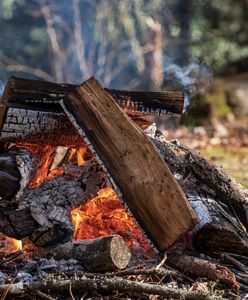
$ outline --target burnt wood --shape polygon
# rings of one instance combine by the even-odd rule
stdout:
[[[127,267],[131,257],[131,254],[129,249],[125,243],[122,237],[115,235],[111,235],[88,240],[79,240],[71,242],[66,243],[55,248],[51,250],[51,255],[56,259],[68,259],[73,258],[79,261],[84,267],[87,271],[94,272],[98,272],[115,271],[119,269],[123,269]]]
[[[47,110],[53,112],[61,112],[61,108],[58,101],[67,99],[67,94],[75,90],[78,85],[64,84],[60,84],[37,80],[24,79],[15,77],[10,77],[0,101],[0,130],[4,121],[4,117],[8,103],[14,103],[28,106],[31,109],[37,108],[39,110]],[[164,92],[126,91],[106,89],[115,99],[119,105],[124,106],[131,101],[133,102],[132,111],[135,106],[135,109],[145,113],[157,113],[155,114],[166,113],[179,115],[183,112],[184,98],[184,94],[180,92],[176,92],[168,91]]]
[[[165,140],[161,134],[160,136],[164,142],[161,142],[154,140],[154,142],[162,154],[165,160],[174,171],[179,172],[186,176],[190,173],[200,183],[205,185],[211,194],[212,193],[215,197],[218,200],[229,207],[238,217],[248,231],[248,190],[242,186],[222,168],[218,167],[212,162],[199,155],[197,152],[177,143],[171,143]]]
[[[222,169],[218,167],[211,162],[206,160],[202,156],[177,142],[170,142],[165,139],[159,131],[154,132],[150,136],[173,173],[176,177],[198,217],[200,221],[193,230],[193,243],[195,248],[200,252],[213,256],[215,252],[227,252],[243,254],[248,254],[248,238],[246,230],[240,220],[248,211],[247,199],[246,195],[247,191],[242,187]],[[227,191],[226,198],[220,192],[220,187],[226,184],[226,182],[232,182]],[[239,188],[242,192],[237,199],[229,198],[228,195],[237,193]],[[212,173],[204,171],[200,177],[199,175],[200,170],[209,169],[210,166]],[[237,210],[236,201],[241,210]],[[195,172],[197,165],[199,170]]]
[[[64,173],[49,180],[43,181],[38,187],[31,189],[27,188],[32,179],[38,165],[30,152],[25,149],[15,149],[0,155],[0,177],[3,172],[6,178],[11,177],[15,177],[14,188],[10,179],[7,183],[2,180],[0,184],[1,189],[0,210],[0,231],[6,235],[17,239],[28,238],[36,245],[45,247],[55,245],[72,239],[74,228],[71,217],[70,210],[84,204],[87,200],[96,196],[101,188],[105,187],[107,183],[105,174],[94,158],[80,167],[72,166],[65,167]]]
[[[128,206],[143,228],[153,240],[160,250],[165,250],[183,234],[196,224],[197,219],[195,214],[182,191],[176,182],[169,169],[153,145],[138,126],[123,112],[109,93],[100,86],[96,79],[93,77],[77,88],[75,92],[71,92],[62,104],[69,118],[82,136],[90,141],[100,158],[120,189]]]
[[[70,146],[84,145],[84,142],[66,116],[62,113],[57,112],[41,111],[27,108],[26,106],[18,105],[8,104],[6,109],[4,123],[0,135],[0,142],[30,142],[40,144],[47,144],[53,146],[61,145]]]
[[[52,179],[43,181],[37,188],[25,190],[19,202],[19,209],[30,209],[31,217],[41,226],[34,232],[30,238],[35,245],[44,247],[58,244],[72,239],[74,228],[71,217],[71,210],[85,203],[92,198],[97,196],[100,189],[106,186],[106,175],[98,164],[94,158],[90,162],[86,163],[80,167],[70,166],[67,167],[64,174],[57,176]]]

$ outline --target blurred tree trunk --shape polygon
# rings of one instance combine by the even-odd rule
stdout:
[[[162,85],[163,81],[163,38],[162,27],[160,23],[156,21],[151,18],[148,18],[147,21],[148,26],[151,30],[146,46],[147,50],[144,55],[144,59],[145,65],[143,73],[141,79],[141,84],[140,88],[144,89],[155,90],[161,90]]]
[[[191,36],[191,22],[193,10],[193,1],[191,0],[185,0],[183,1],[179,1],[176,6],[176,10],[178,13],[177,19],[181,30],[180,31],[179,39],[180,41],[179,45],[177,58],[177,62],[179,65],[183,65],[188,62],[190,50],[189,48],[190,44]]]

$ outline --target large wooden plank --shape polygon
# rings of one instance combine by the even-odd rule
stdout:
[[[165,250],[182,235],[186,232],[197,222],[197,218],[181,189],[176,182],[172,174],[153,144],[149,140],[139,127],[130,119],[114,100],[112,96],[101,87],[96,79],[92,77],[87,81],[77,88],[75,92],[71,92],[62,104],[68,116],[76,127],[86,136],[95,149],[98,155],[122,192],[123,198],[141,226],[153,240],[160,250]]]

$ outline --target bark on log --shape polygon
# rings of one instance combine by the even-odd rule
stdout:
[[[210,300],[215,298],[211,296],[207,293],[201,292],[188,291],[183,289],[175,289],[153,284],[137,282],[125,279],[118,278],[106,278],[102,277],[90,278],[83,276],[77,280],[46,280],[27,283],[20,282],[19,283],[0,285],[0,293],[3,294],[8,288],[8,292],[11,296],[26,294],[36,291],[49,291],[56,294],[63,293],[69,293],[70,289],[74,291],[89,292],[95,291],[102,292],[108,292],[112,293],[116,291],[120,292],[124,292],[132,296],[134,294],[142,295],[146,294],[151,295],[158,295],[166,299],[195,300]]]
[[[0,199],[4,197],[5,199],[9,199],[15,195],[19,189],[19,184],[21,177],[17,167],[15,159],[11,156],[6,154],[0,154]]]
[[[195,257],[184,255],[170,254],[166,260],[166,264],[184,273],[196,276],[202,278],[206,278],[213,281],[219,280],[222,283],[231,288],[235,290],[239,290],[239,284],[236,279],[235,275],[229,269],[225,267],[205,260]]]
[[[0,207],[0,232],[9,237],[16,238],[14,239],[20,240],[24,238],[29,237],[39,228],[39,225],[32,217],[29,209],[18,209],[17,207],[9,208],[4,208]]]
[[[154,146],[140,129],[127,116],[119,107],[114,100],[99,84],[94,78],[91,78],[69,95],[63,106],[70,119],[81,135],[90,141],[96,150],[97,154],[103,162],[119,187],[130,209],[143,228],[154,241],[160,250],[164,250],[195,224],[197,219],[194,212],[187,201],[182,191],[177,184],[166,164],[165,164]]]
[[[116,235],[111,236],[105,236],[90,240],[80,240],[69,242],[59,246],[52,250],[51,255],[56,259],[68,259],[73,258],[79,261],[84,267],[87,271],[94,272],[110,272],[126,268],[129,263],[131,256],[130,250],[125,243],[122,237]]]

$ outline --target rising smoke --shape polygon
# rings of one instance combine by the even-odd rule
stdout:
[[[189,107],[191,99],[197,96],[202,95],[207,92],[211,85],[212,81],[213,75],[209,68],[205,64],[204,62],[200,62],[197,58],[192,58],[187,65],[182,67],[174,63],[173,62],[170,57],[166,56],[164,60],[165,61],[164,74],[164,78],[165,82],[170,83],[174,85],[181,85],[182,89],[185,94],[185,100],[184,111],[187,111]]]

